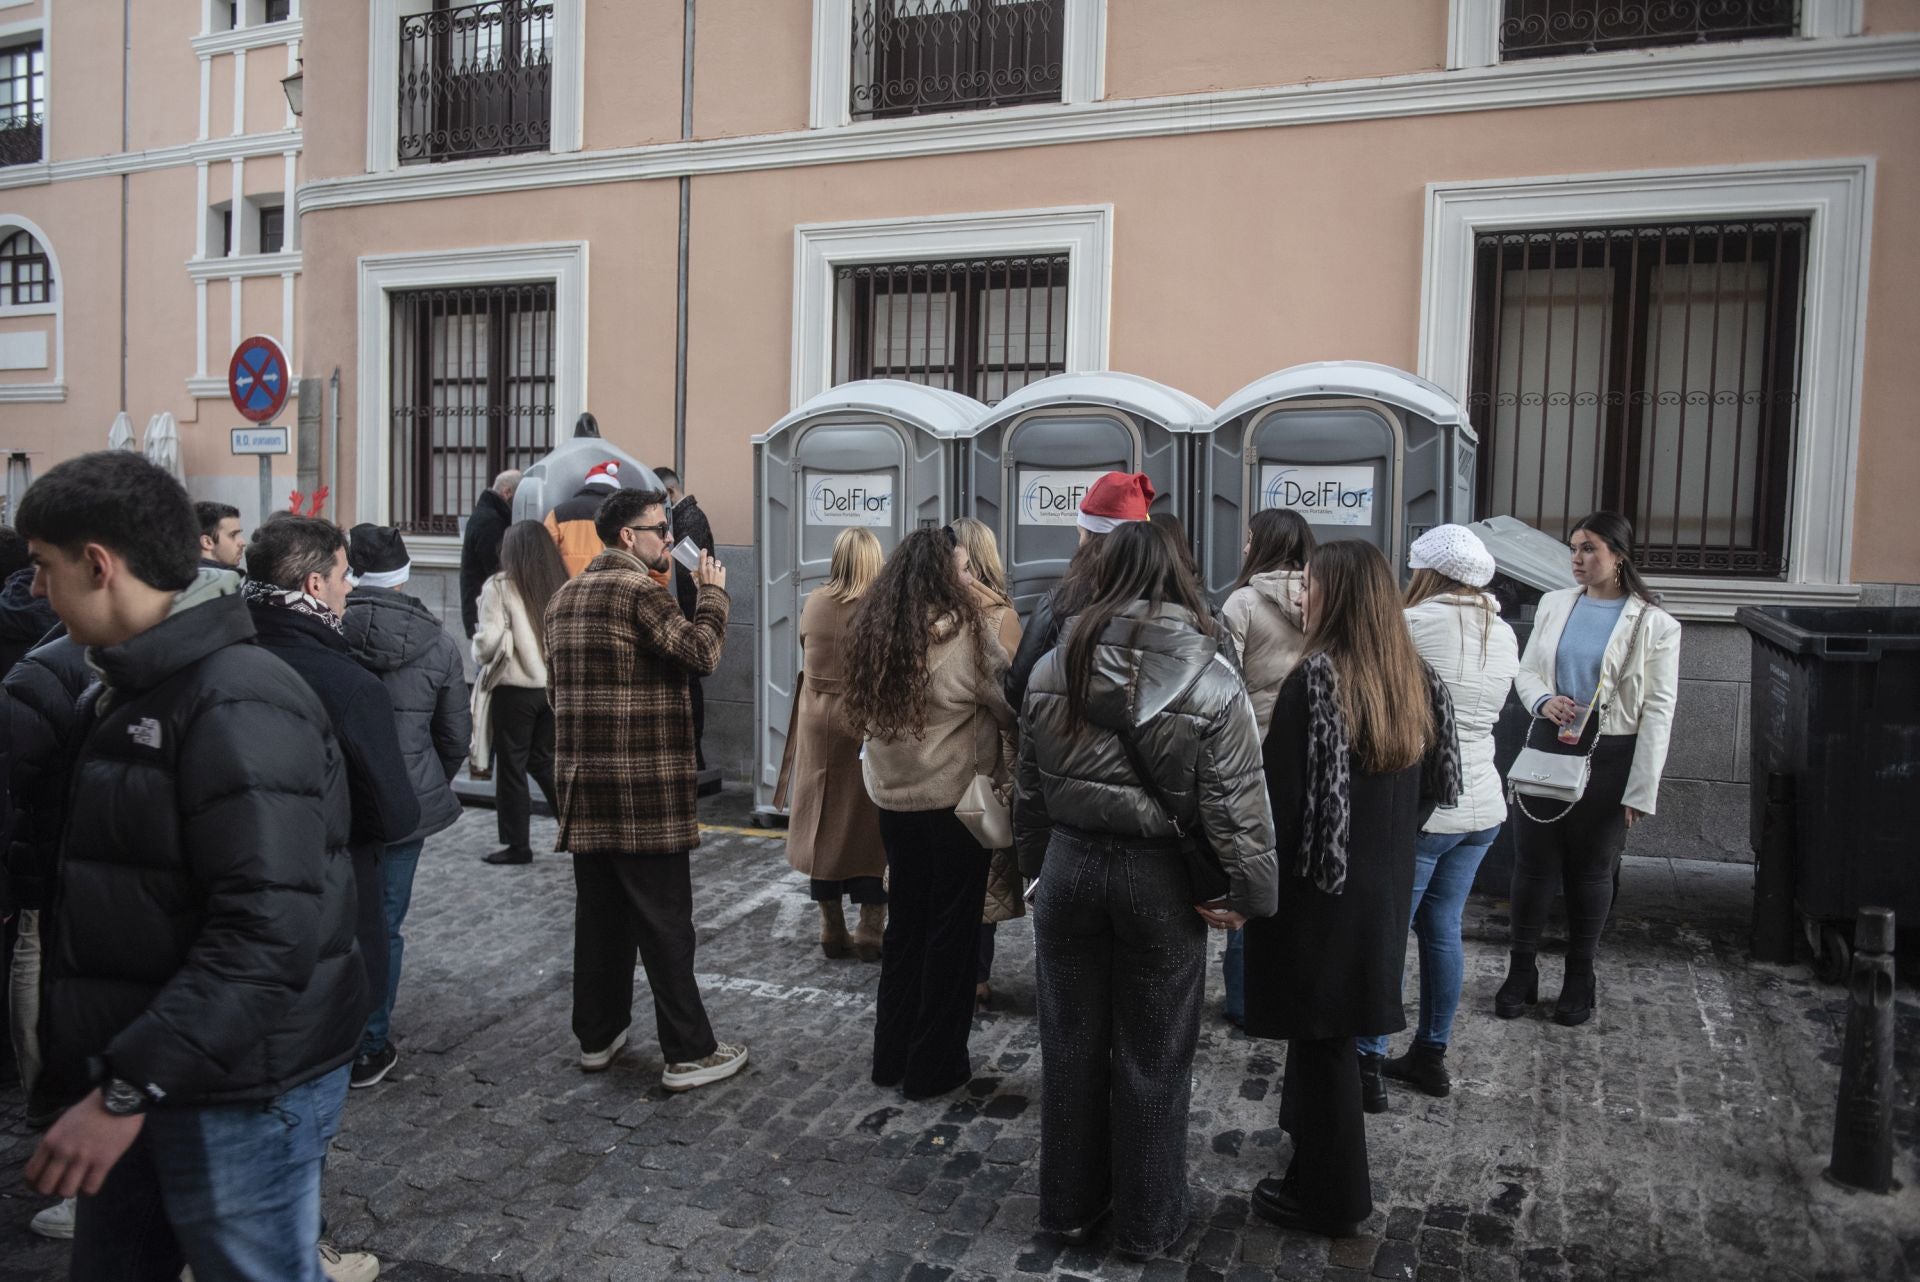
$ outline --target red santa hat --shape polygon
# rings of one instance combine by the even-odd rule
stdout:
[[[608,460],[593,467],[585,476],[585,484],[603,486],[609,488],[620,488],[618,460]]]
[[[1101,476],[1087,491],[1081,501],[1077,522],[1080,527],[1096,534],[1109,533],[1123,523],[1147,521],[1155,490],[1145,474],[1111,472]]]

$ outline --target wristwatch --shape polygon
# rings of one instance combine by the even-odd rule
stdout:
[[[117,1077],[107,1077],[101,1086],[103,1107],[108,1114],[118,1117],[138,1116],[146,1110],[149,1100],[135,1085]]]

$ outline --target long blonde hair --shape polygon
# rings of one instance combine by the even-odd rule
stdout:
[[[831,559],[829,577],[819,590],[836,603],[851,604],[863,594],[878,575],[884,560],[880,543],[870,530],[863,527],[853,526],[845,529],[836,538]]]
[[[1483,617],[1480,649],[1482,666],[1486,661],[1489,638],[1496,613],[1492,600],[1482,590],[1461,582],[1435,569],[1422,568],[1415,571],[1406,591],[1404,605],[1408,610],[1438,597],[1453,597],[1465,605],[1479,607]]]
[[[987,524],[974,518],[962,517],[950,523],[960,545],[966,548],[969,558],[971,574],[974,580],[1002,598],[1009,598],[1006,574],[993,531]]]
[[[1308,654],[1325,653],[1337,672],[1341,710],[1352,748],[1367,773],[1390,773],[1419,763],[1436,734],[1426,672],[1403,616],[1393,575],[1381,553],[1366,542],[1350,539],[1321,544],[1313,553],[1307,569],[1312,581],[1312,609],[1307,641]]]

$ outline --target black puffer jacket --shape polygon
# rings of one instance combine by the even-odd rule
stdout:
[[[1054,822],[1090,833],[1173,839],[1175,830],[1133,770],[1115,728],[1131,725],[1142,759],[1156,770],[1156,780],[1186,830],[1201,832],[1231,878],[1228,906],[1250,917],[1274,912],[1277,874],[1274,835],[1252,705],[1239,671],[1213,640],[1197,631],[1191,613],[1166,605],[1148,619],[1142,602],[1109,623],[1094,656],[1085,725],[1071,726],[1067,708],[1065,654],[1078,619],[1062,629],[1059,644],[1034,668],[1022,714],[1014,810],[1015,841],[1024,873],[1037,876]]]
[[[466,760],[472,732],[468,692],[459,648],[435,615],[420,601],[395,590],[362,586],[350,593],[344,618],[346,639],[355,658],[380,679],[392,701],[399,745],[420,812],[419,824],[407,840],[419,840],[445,829],[458,819],[462,808],[449,783]]]
[[[481,492],[468,519],[462,541],[460,580],[462,619],[466,635],[471,638],[478,628],[478,599],[485,582],[499,571],[501,545],[506,531],[512,522],[510,503],[490,488]]]
[[[62,848],[46,949],[46,1072],[56,1100],[76,1098],[90,1084],[89,1060],[143,1088],[161,1107],[267,1099],[349,1061],[357,1046],[369,1002],[354,935],[355,887],[347,846],[349,819],[345,768],[324,707],[298,676],[251,640],[254,630],[233,576],[202,575],[164,622],[123,644],[89,652],[105,683],[82,717],[82,743],[72,767],[74,804]]]
[[[82,694],[95,679],[86,663],[84,648],[71,641],[60,626],[53,635],[30,651],[0,679],[0,757],[4,757],[4,779],[12,812],[6,847],[6,867],[10,903],[13,907],[38,910],[46,906],[66,815],[69,766],[76,747]]]
[[[0,675],[4,674],[24,655],[40,643],[59,622],[50,605],[45,599],[32,597],[31,588],[34,571],[28,566],[8,576],[0,593]]]

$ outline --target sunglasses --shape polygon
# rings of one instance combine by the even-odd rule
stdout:
[[[665,521],[654,524],[633,524],[623,528],[636,532],[650,532],[663,540],[667,538],[669,533],[669,525]]]

